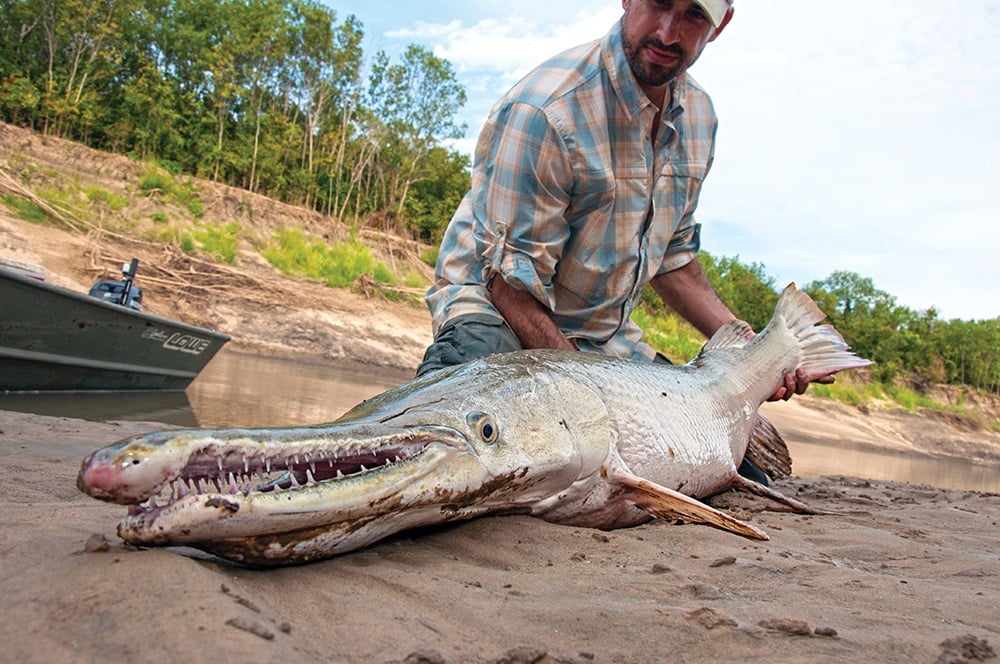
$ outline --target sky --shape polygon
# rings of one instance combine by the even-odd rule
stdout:
[[[704,185],[696,218],[702,223],[702,248],[714,255],[738,257],[744,264],[760,263],[779,289],[792,280],[801,286],[842,270],[872,279],[875,287],[895,297],[898,304],[919,312],[934,307],[942,319],[991,319],[1000,316],[1000,0],[915,0],[812,2],[805,0],[736,0],[734,19],[690,71],[710,93],[720,120],[714,166]],[[366,50],[399,53],[411,42],[451,61],[469,99],[458,120],[468,126],[467,136],[454,147],[469,154],[493,101],[536,65],[560,51],[602,37],[623,12],[617,1],[467,0],[461,3],[441,1],[323,0],[343,18],[352,13],[364,24]]]

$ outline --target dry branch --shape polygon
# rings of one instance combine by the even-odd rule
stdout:
[[[90,223],[65,211],[57,209],[22,185],[0,168],[0,191],[5,191],[13,195],[26,199],[49,215],[77,232],[84,232],[85,227],[93,227]]]

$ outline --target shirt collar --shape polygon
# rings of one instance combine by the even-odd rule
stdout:
[[[611,84],[617,98],[632,120],[647,106],[655,106],[642,89],[629,66],[624,50],[621,28],[621,20],[615,22],[601,42],[601,54],[604,65],[608,71]],[[684,103],[688,88],[687,71],[671,85],[671,99],[663,114],[663,120],[672,120],[683,111]]]

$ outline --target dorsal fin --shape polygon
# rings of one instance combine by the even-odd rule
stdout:
[[[754,333],[751,327],[746,321],[738,320],[734,320],[726,323],[715,332],[702,349],[702,352],[709,350],[721,348],[743,348],[754,337]]]

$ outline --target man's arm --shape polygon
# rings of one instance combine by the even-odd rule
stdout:
[[[571,350],[577,350],[551,319],[547,310],[535,297],[526,292],[517,290],[506,283],[498,274],[492,281],[489,289],[491,300],[518,338],[524,348],[549,348]]]
[[[664,302],[706,336],[711,337],[723,324],[738,319],[721,299],[709,282],[697,260],[693,260],[681,268],[655,276],[651,284]],[[803,371],[799,369],[793,374],[787,374],[784,378],[784,384],[769,399],[770,401],[787,400],[796,394],[804,394],[809,383]],[[812,382],[820,383],[833,383],[833,376],[819,377]]]
[[[651,284],[665,303],[707,337],[711,337],[723,324],[738,319],[720,298],[709,282],[697,260],[693,260],[680,268],[653,277]]]

